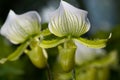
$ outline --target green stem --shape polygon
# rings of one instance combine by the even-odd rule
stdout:
[[[67,48],[67,44],[69,44],[67,42],[69,41],[65,40],[64,44],[64,48]]]
[[[76,73],[74,68],[72,71],[73,80],[76,80]]]
[[[64,44],[64,48],[68,48],[68,43],[71,39],[71,36],[68,36],[65,41]]]
[[[48,63],[47,66],[47,72],[48,80],[52,80],[52,74]]]

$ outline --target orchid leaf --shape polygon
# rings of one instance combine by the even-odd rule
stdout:
[[[0,61],[1,64],[5,63],[7,60],[12,61],[18,60],[19,58],[23,53],[23,52],[26,48],[28,46],[28,42],[26,42],[22,44],[15,50],[17,51],[15,51],[6,58],[2,58]]]
[[[51,48],[56,46],[64,42],[66,40],[64,39],[55,39],[51,40],[42,40],[40,44],[41,47],[44,48]]]

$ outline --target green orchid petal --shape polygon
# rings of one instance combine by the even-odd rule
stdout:
[[[21,15],[19,15],[15,14],[11,9],[9,13],[9,14],[4,24],[1,29],[0,33],[11,41],[12,43],[17,44],[22,43],[28,39],[30,37],[34,35],[40,34],[39,33],[41,29],[41,25],[40,24],[41,20],[39,14],[35,11],[30,11]]]
[[[76,38],[72,40],[76,41],[79,42],[79,43],[91,48],[104,48],[106,45],[106,43],[108,39],[102,39],[94,40],[90,40],[83,38],[79,37],[81,38]]]
[[[51,40],[42,40],[40,44],[41,47],[44,48],[51,48],[56,46],[64,42],[66,40],[64,39],[55,39]]]
[[[77,47],[75,55],[75,61],[78,66],[80,66],[89,62],[90,62],[99,57],[103,57],[106,53],[105,50],[101,49],[102,48],[98,49],[90,48],[81,44],[77,42],[75,42],[75,43]]]
[[[76,8],[73,6],[64,1],[61,0],[61,2],[59,8],[54,12],[53,13],[50,18],[49,26],[48,26],[51,32],[52,33],[57,36],[61,37],[63,36],[67,36],[69,35],[78,37],[79,36],[85,33],[89,30],[90,26],[90,23],[87,17],[87,11],[86,11]]]
[[[18,60],[20,56],[21,56],[28,45],[28,42],[26,42],[22,44],[16,49],[18,50],[15,51],[6,58],[2,58],[0,61],[0,63],[4,63],[8,60],[9,61],[13,61]]]
[[[50,35],[51,33],[48,28],[46,29],[44,29],[41,33],[41,35],[46,36]]]

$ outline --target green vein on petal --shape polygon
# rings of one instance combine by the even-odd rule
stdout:
[[[77,41],[82,44],[88,47],[93,48],[104,48],[106,45],[106,43],[108,39],[100,39],[94,40],[90,40],[83,38],[76,38],[78,39],[74,39],[72,40]]]
[[[2,58],[0,61],[1,64],[5,63],[7,60],[12,61],[18,60],[19,58],[23,53],[23,52],[26,48],[28,46],[28,42],[26,42],[22,44],[15,50],[17,51],[15,51],[6,58]]]
[[[51,40],[42,40],[40,44],[41,47],[44,48],[51,48],[56,46],[64,42],[66,40],[64,39],[55,39]]]

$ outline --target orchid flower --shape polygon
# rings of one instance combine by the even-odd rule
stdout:
[[[6,21],[5,22],[1,29],[0,33],[8,39],[14,44],[19,44],[24,42],[30,38],[32,37],[30,36],[34,36],[39,34],[41,29],[41,23],[40,25],[41,19],[38,13],[34,11],[32,11],[25,13],[21,15],[19,15],[15,14],[11,9],[10,11]]]
[[[80,37],[84,34],[89,31],[90,27],[90,23],[87,17],[88,12],[84,10],[79,9],[62,0],[61,0],[60,5],[56,11],[55,11],[51,14],[49,23],[48,27],[51,33],[52,33],[56,36],[59,37],[59,38],[51,40],[43,40],[40,45],[41,47],[48,48],[54,47],[62,43],[65,45],[62,48],[61,44],[58,48],[59,54],[59,58],[58,58],[60,63],[63,68],[64,71],[70,71],[73,67],[75,63],[75,55],[76,47],[75,42],[79,42],[81,44],[91,48],[102,48],[106,46],[106,43],[107,39],[104,39],[90,40]]]
[[[17,49],[16,51],[11,54],[6,58],[1,59],[0,62],[1,63],[3,63],[8,60],[10,61],[14,61],[18,59],[23,53],[25,51],[25,52],[29,57],[35,66],[40,67],[44,66],[39,64],[43,64],[41,59],[45,58],[47,58],[45,55],[43,55],[45,52],[43,48],[42,48],[38,45],[40,41],[39,42],[39,37],[41,33],[41,19],[39,15],[36,11],[30,11],[26,13],[19,15],[17,15],[14,11],[10,10],[10,11],[7,18],[0,31],[1,35],[5,36],[6,38],[14,44],[21,44]],[[29,45],[31,50],[26,50],[27,49],[27,45],[28,47]],[[46,59],[45,59],[45,61],[43,60],[45,63]],[[42,57],[39,56],[42,55]]]
[[[41,44],[39,45],[45,48],[49,48],[54,47],[61,43],[64,43],[65,39],[69,39],[73,41],[74,42],[76,41],[86,46],[93,48],[102,48],[106,46],[106,43],[107,39],[90,40],[80,37],[82,36],[82,35],[89,31],[90,27],[90,23],[87,17],[88,12],[77,8],[62,0],[61,1],[59,8],[51,14],[50,19],[50,21],[48,27],[50,31],[50,32],[59,37],[60,37],[60,39],[56,39],[49,41],[43,40]]]

